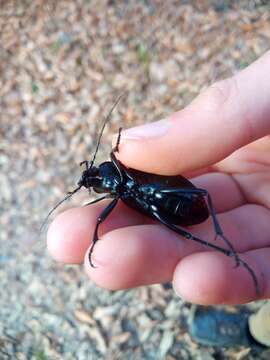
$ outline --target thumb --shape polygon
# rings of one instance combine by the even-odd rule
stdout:
[[[223,159],[239,148],[269,133],[270,129],[270,83],[268,74],[270,73],[270,50],[267,53],[251,65],[231,78],[214,84],[200,95],[187,107],[163,120],[129,129],[122,132],[120,146],[120,151],[117,156],[126,166],[153,173],[172,175],[194,170],[211,165]]]

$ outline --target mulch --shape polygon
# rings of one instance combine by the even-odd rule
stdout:
[[[38,229],[49,210],[68,190],[72,189],[80,174],[79,162],[90,158],[102,120],[112,105],[117,95],[126,90],[127,95],[116,110],[102,140],[99,160],[105,159],[109,151],[111,134],[116,132],[119,126],[128,127],[160,119],[185,106],[205,87],[246,67],[269,48],[270,32],[270,7],[267,1],[157,1],[133,1],[93,0],[63,1],[0,1],[0,244],[1,248],[0,259],[0,359],[177,359],[248,359],[269,358],[269,351],[258,353],[250,348],[217,349],[196,344],[186,330],[191,305],[175,296],[170,284],[156,285],[125,291],[112,292],[99,288],[88,280],[80,266],[65,266],[55,263],[46,252],[45,234],[40,235]],[[87,199],[87,193],[82,193],[62,208],[80,204]],[[256,310],[257,303],[248,307]]]

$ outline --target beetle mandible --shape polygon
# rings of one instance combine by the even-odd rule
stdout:
[[[236,263],[236,267],[240,265],[244,266],[251,276],[258,296],[259,290],[258,281],[255,273],[248,263],[241,259],[230,242],[224,235],[215,212],[210,194],[204,189],[197,188],[189,180],[182,176],[167,176],[148,173],[130,168],[125,167],[116,157],[115,153],[119,151],[119,146],[121,138],[121,132],[122,128],[119,129],[116,145],[110,153],[110,161],[103,162],[98,166],[94,166],[96,156],[104,129],[110,118],[111,114],[123,95],[121,95],[116,101],[104,121],[97,143],[94,155],[91,161],[84,161],[79,165],[85,165],[85,168],[78,183],[78,187],[71,192],[51,210],[45,220],[46,221],[50,215],[57,207],[83,187],[89,190],[93,189],[97,193],[103,193],[106,194],[90,202],[85,205],[90,205],[108,198],[113,199],[103,210],[99,216],[95,227],[91,246],[89,252],[89,261],[91,266],[95,267],[92,261],[92,256],[95,245],[98,240],[98,233],[99,227],[106,219],[116,206],[119,200],[123,201],[128,206],[161,223],[171,230],[182,236],[218,251],[229,257],[233,257]],[[210,216],[212,220],[215,233],[215,240],[219,235],[227,246],[227,249],[196,237],[182,227],[198,224],[203,222]]]

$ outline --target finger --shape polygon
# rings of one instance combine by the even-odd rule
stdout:
[[[92,259],[97,268],[90,267],[89,263],[88,256],[85,257],[85,268],[88,275],[99,285],[111,289],[122,289],[162,282],[171,280],[173,276],[173,271],[177,263],[184,257],[195,252],[208,251],[209,247],[200,245],[189,239],[185,239],[161,225],[155,225],[144,225],[118,229],[105,234],[100,241],[97,242],[93,254]],[[267,231],[269,220],[269,216],[258,208],[256,214],[259,226],[257,228],[255,223],[250,221],[247,223],[246,217],[250,215],[249,212],[254,215],[254,208],[248,206],[244,206],[239,209],[226,213],[219,217],[222,225],[226,230],[224,231],[238,252],[243,252],[256,248],[263,248],[269,245],[269,235]],[[199,238],[211,241],[214,237],[213,227],[210,221],[200,225],[188,229]],[[225,245],[221,238],[213,243],[224,248]],[[235,225],[231,224],[233,217]],[[246,272],[250,275],[245,268]]]
[[[270,215],[270,211],[262,206],[253,204],[247,204],[218,215],[218,220],[223,232],[223,233],[239,254],[253,249],[266,247],[270,245],[269,229]],[[187,229],[194,235],[200,238],[208,241],[221,247],[227,247],[224,241],[219,235],[215,241],[215,231],[211,217],[205,223],[190,227]]]
[[[216,252],[203,252],[186,256],[176,267],[173,278],[173,286],[178,295],[188,301],[193,303],[205,305],[228,304],[242,304],[259,299],[256,293],[254,283],[248,271],[242,265],[237,268],[232,266],[232,259],[227,258]],[[257,250],[250,251],[240,256],[250,265],[256,275],[260,292],[259,298],[269,298],[270,292],[270,270],[269,266],[270,256],[270,247]]]
[[[241,206],[245,204],[246,200],[241,191],[239,186],[232,176],[222,173],[213,172],[201,175],[191,180],[194,185],[199,188],[206,189],[211,196],[214,207],[216,213],[226,212],[233,209]]]
[[[176,234],[171,236],[170,232],[161,225],[142,225],[126,228],[117,229],[104,235],[101,240],[97,242],[93,253],[92,260],[96,267],[94,268],[90,266],[87,253],[85,259],[85,270],[89,277],[98,285],[112,290],[132,288],[137,286],[146,285],[163,282],[171,280],[174,269],[181,256],[188,253],[196,248],[196,245],[178,241]]]
[[[209,167],[205,167],[191,171],[183,172],[182,171],[181,175],[187,178],[194,178],[208,173],[217,172],[217,169],[213,166],[207,166]]]
[[[238,150],[233,153],[228,157],[220,162],[214,165],[214,168],[219,171],[227,172],[228,173],[241,174],[258,173],[269,172],[270,164],[269,152],[270,148],[270,136],[267,136],[250,144]]]
[[[47,240],[47,247],[50,254],[55,260],[66,263],[82,263],[86,252],[92,240],[94,230],[98,217],[109,201],[103,201],[94,205],[70,209],[57,216],[48,229]],[[143,215],[130,209],[121,202],[119,202],[116,208],[100,227],[99,235],[101,235],[105,232],[107,232],[119,227],[124,227],[144,223],[145,219]]]
[[[123,131],[120,144],[120,151],[117,155],[121,162],[130,167],[153,173],[166,174],[177,174],[194,170],[211,165],[223,159],[239,148],[269,133],[270,129],[269,115],[270,111],[270,83],[265,75],[269,72],[270,64],[270,50],[253,64],[233,77],[215,84],[196,98],[187,108],[174,114],[168,118],[154,123]]]

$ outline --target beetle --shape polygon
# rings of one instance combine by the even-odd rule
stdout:
[[[95,267],[92,261],[92,256],[95,245],[98,240],[98,234],[99,228],[116,206],[119,200],[123,201],[126,205],[157,221],[183,237],[194,241],[218,251],[229,257],[233,257],[237,266],[241,265],[246,268],[253,280],[257,295],[259,291],[258,281],[255,273],[248,263],[241,259],[230,242],[224,235],[221,227],[218,221],[210,194],[204,189],[198,188],[190,181],[182,176],[167,176],[148,173],[127,167],[118,160],[115,154],[119,151],[119,147],[122,127],[119,131],[116,145],[110,153],[110,161],[103,162],[98,166],[94,165],[103,132],[112,112],[122,97],[122,94],[114,104],[104,122],[98,140],[94,155],[91,161],[84,161],[79,164],[86,166],[79,180],[77,188],[71,192],[52,209],[47,216],[46,220],[55,209],[63,202],[72,196],[84,186],[90,193],[92,188],[97,193],[105,194],[85,205],[90,205],[108,198],[113,199],[103,210],[97,219],[92,241],[88,256],[90,265]],[[211,216],[215,233],[215,239],[220,236],[226,245],[227,249],[199,238],[193,235],[188,231],[182,227],[199,224],[207,220]]]

